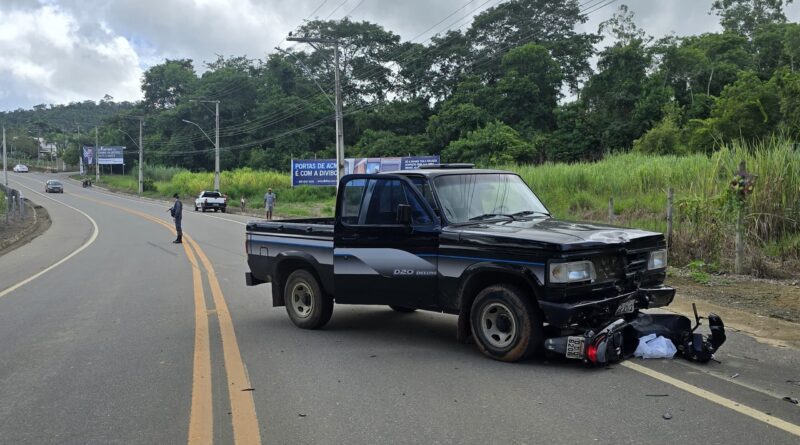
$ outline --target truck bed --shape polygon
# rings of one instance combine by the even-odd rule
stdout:
[[[262,220],[248,221],[247,226],[247,234],[260,234],[269,233],[276,234],[301,235],[316,238],[333,238],[335,218],[317,218],[295,219],[272,221]]]
[[[248,263],[251,273],[247,274],[248,284],[254,284],[271,282],[277,284],[272,287],[273,306],[283,305],[283,296],[282,283],[286,278],[278,264],[287,257],[301,257],[312,265],[324,290],[333,293],[333,260],[334,218],[309,218],[273,221],[260,220],[247,222],[246,240]]]

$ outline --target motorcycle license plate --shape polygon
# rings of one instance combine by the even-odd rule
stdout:
[[[631,299],[622,303],[617,309],[615,313],[615,315],[619,315],[626,314],[634,312],[635,308],[635,300]]]
[[[566,358],[571,359],[582,359],[583,357],[585,341],[585,337],[579,336],[569,336],[567,339]]]

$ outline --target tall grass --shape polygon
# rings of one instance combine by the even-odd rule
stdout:
[[[728,189],[741,160],[745,162],[748,172],[757,175],[754,191],[746,201],[744,210],[748,241],[752,248],[781,245],[782,240],[795,240],[800,230],[800,152],[796,151],[792,139],[775,138],[756,144],[733,143],[709,156],[699,154],[687,156],[656,156],[633,153],[612,155],[597,163],[557,164],[509,167],[519,173],[558,217],[606,221],[609,197],[614,197],[614,211],[622,223],[659,231],[665,231],[666,196],[669,186],[675,190],[675,241],[672,255],[679,263],[699,259],[724,265],[729,264],[733,243],[735,214]]]
[[[660,156],[633,153],[612,155],[599,162],[591,163],[529,165],[505,167],[520,174],[558,218],[599,221],[607,221],[609,198],[613,196],[617,224],[665,232],[667,188],[674,188],[674,236],[670,254],[673,264],[681,265],[697,259],[725,268],[732,260],[735,215],[728,190],[729,184],[741,161],[745,161],[748,172],[757,175],[755,190],[745,203],[745,220],[750,254],[800,258],[800,155],[791,139],[776,138],[757,144],[730,144],[712,155]],[[278,212],[284,216],[329,215],[333,213],[335,191],[333,187],[292,187],[289,173],[243,169],[222,172],[220,188],[234,200],[245,197],[251,207],[260,206],[266,189],[272,188],[278,196]],[[157,179],[158,195],[169,196],[175,193],[190,197],[213,188],[213,173],[192,173],[176,168],[150,167],[145,177]]]
[[[249,168],[236,169],[238,170],[220,172],[220,189],[235,201],[244,196],[249,202],[260,202],[270,187],[278,196],[279,202],[312,202],[328,200],[335,196],[335,187],[291,187],[291,177],[286,173],[271,171],[256,171]],[[159,191],[167,195],[175,193],[192,196],[197,195],[200,191],[213,189],[214,179],[214,173],[191,173],[187,171],[181,171],[174,175],[170,183],[165,187],[159,187]]]

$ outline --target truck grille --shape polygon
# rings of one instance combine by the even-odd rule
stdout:
[[[626,262],[625,269],[626,275],[636,274],[640,274],[646,272],[647,268],[648,260],[648,252],[644,252],[632,253],[626,255]]]
[[[625,275],[625,266],[622,257],[616,256],[606,256],[593,259],[597,279],[601,281],[622,279]]]
[[[624,255],[596,257],[592,259],[597,277],[597,281],[617,281],[634,282],[647,270],[648,252],[629,253]]]

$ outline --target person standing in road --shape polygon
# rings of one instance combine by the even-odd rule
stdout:
[[[174,219],[177,236],[176,240],[173,241],[173,243],[182,243],[182,228],[181,224],[182,220],[182,202],[180,201],[178,193],[176,193],[172,196],[176,199],[173,205],[169,210],[171,215]]]
[[[268,190],[264,197],[265,206],[266,210],[266,216],[267,220],[272,220],[273,214],[274,206],[276,202],[276,196],[273,192],[271,188],[268,188]]]

